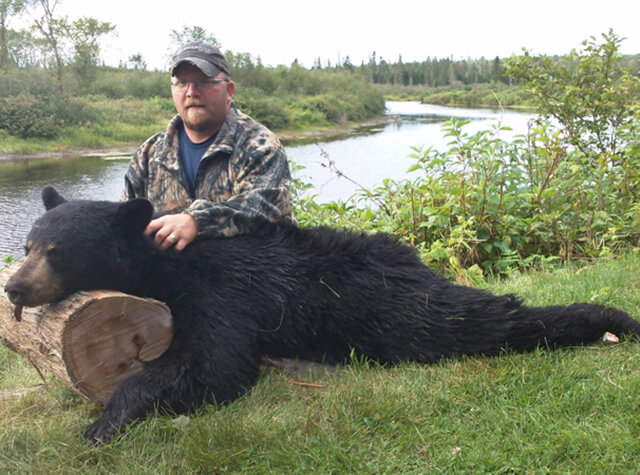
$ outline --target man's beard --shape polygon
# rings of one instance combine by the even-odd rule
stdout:
[[[185,127],[195,132],[207,132],[219,128],[218,118],[216,116],[205,109],[195,111],[194,115],[195,119],[191,119],[191,116],[189,106],[201,105],[197,103],[193,103],[188,105],[187,104],[186,112],[182,118]]]
[[[187,128],[196,132],[205,132],[214,128],[216,124],[215,119],[211,117],[202,118],[197,121],[193,121],[186,117],[182,117],[183,123]]]

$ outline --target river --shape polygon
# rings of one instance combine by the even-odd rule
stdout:
[[[533,115],[520,112],[457,108],[429,105],[416,102],[387,102],[387,114],[394,120],[382,127],[367,130],[365,134],[357,134],[347,139],[288,148],[288,156],[296,163],[305,167],[299,175],[314,186],[313,194],[317,194],[317,201],[322,202],[345,200],[358,190],[359,186],[339,175],[326,166],[329,160],[335,163],[334,167],[347,177],[369,190],[379,184],[386,178],[401,179],[407,176],[407,169],[416,162],[409,157],[413,152],[412,147],[432,146],[437,150],[445,150],[450,138],[444,137],[441,129],[442,123],[452,117],[471,120],[464,130],[471,134],[498,124],[512,128],[513,132],[505,132],[504,140],[516,134],[524,134]]]
[[[525,132],[532,115],[518,112],[455,108],[427,105],[414,102],[387,102],[387,113],[390,120],[386,125],[362,131],[340,139],[303,145],[287,146],[287,153],[291,160],[305,168],[298,175],[315,188],[311,191],[319,202],[347,200],[359,187],[325,166],[330,159],[336,169],[363,187],[370,188],[380,184],[384,178],[400,179],[406,176],[406,171],[413,162],[409,157],[412,146],[431,146],[443,150],[448,141],[441,132],[441,124],[450,117],[467,118],[472,122],[465,128],[469,133],[488,128],[498,122],[513,129],[510,134]],[[22,257],[25,238],[34,220],[44,212],[39,192],[47,184],[53,185],[67,198],[118,200],[121,195],[124,175],[130,156],[85,157],[66,159],[41,159],[0,162],[0,260],[7,255]]]

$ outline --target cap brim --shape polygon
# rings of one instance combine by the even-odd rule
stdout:
[[[180,65],[184,63],[188,63],[196,67],[201,71],[208,77],[214,77],[219,74],[221,70],[209,62],[199,58],[191,57],[189,58],[183,58],[178,61],[172,66],[171,71],[171,75],[173,76],[176,70]]]

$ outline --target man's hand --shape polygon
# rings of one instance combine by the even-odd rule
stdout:
[[[166,215],[151,221],[148,225],[145,231],[146,236],[155,233],[154,240],[158,247],[165,250],[174,245],[177,251],[181,251],[197,237],[197,223],[191,215],[187,214],[174,214],[172,215]]]

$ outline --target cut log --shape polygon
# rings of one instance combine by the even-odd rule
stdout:
[[[114,291],[101,290],[76,293],[56,304],[23,309],[21,322],[14,317],[14,309],[3,290],[8,279],[19,267],[19,262],[0,270],[0,342],[29,360],[40,370],[50,372],[88,399],[103,404],[107,403],[119,382],[142,369],[142,363],[159,357],[168,347],[172,337],[171,314],[169,308],[161,302],[151,299],[146,299]]]

